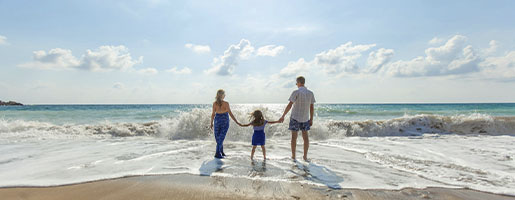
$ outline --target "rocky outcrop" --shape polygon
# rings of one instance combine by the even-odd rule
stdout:
[[[0,106],[22,106],[23,104],[17,102],[11,101],[5,102],[0,100]]]

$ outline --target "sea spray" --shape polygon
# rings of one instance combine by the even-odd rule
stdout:
[[[385,120],[369,120],[353,121],[316,118],[310,132],[310,136],[314,139],[319,140],[357,136],[363,137],[378,136],[409,136],[420,135],[425,133],[444,134],[504,135],[515,135],[515,117],[495,117],[484,114],[458,115],[450,116],[423,114],[421,115],[406,116]],[[46,122],[0,119],[0,134],[10,133],[25,134],[29,136],[45,135],[46,138],[50,135],[101,135],[117,137],[147,136],[177,140],[211,139],[212,131],[209,127],[211,113],[209,109],[194,109],[187,112],[183,112],[174,117],[164,118],[155,121],[136,123],[138,122],[128,123],[106,122],[98,124],[83,124],[75,125],[71,124],[57,125]],[[285,123],[269,125],[265,131],[268,139],[287,139],[290,134],[288,130],[288,118],[286,118]],[[251,132],[248,128],[242,127],[231,121],[227,139],[234,141],[244,141],[249,138]],[[263,109],[264,115],[270,120],[277,120],[280,116],[279,112]],[[246,115],[251,109],[233,112],[240,118],[241,123],[247,123]]]

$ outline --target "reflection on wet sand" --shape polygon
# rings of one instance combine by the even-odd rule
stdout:
[[[265,176],[265,174],[267,170],[266,165],[266,161],[259,162],[254,160],[252,161],[251,162],[251,170],[249,172],[249,176],[252,177],[258,176],[259,177]]]
[[[328,168],[324,166],[318,165],[308,161],[308,164],[303,163],[298,161],[294,161],[294,165],[292,165],[292,169],[290,171],[298,176],[310,181],[323,184],[333,189],[342,189],[339,183],[344,181],[344,179]]]
[[[199,169],[200,175],[203,176],[209,176],[214,172],[223,172],[223,166],[224,162],[220,159],[213,159],[209,161],[204,161]]]

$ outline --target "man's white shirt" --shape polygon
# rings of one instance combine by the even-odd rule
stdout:
[[[289,101],[293,102],[293,106],[291,114],[291,118],[294,119],[299,122],[306,122],[310,120],[310,105],[315,103],[315,100],[313,92],[309,90],[305,87],[299,87],[297,90],[293,91],[289,99]]]

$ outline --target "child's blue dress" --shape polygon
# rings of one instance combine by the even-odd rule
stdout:
[[[255,126],[253,127],[254,131],[252,138],[252,144],[253,146],[260,145],[265,145],[265,134],[264,130],[265,126],[267,123],[267,121],[266,120],[262,126]]]

